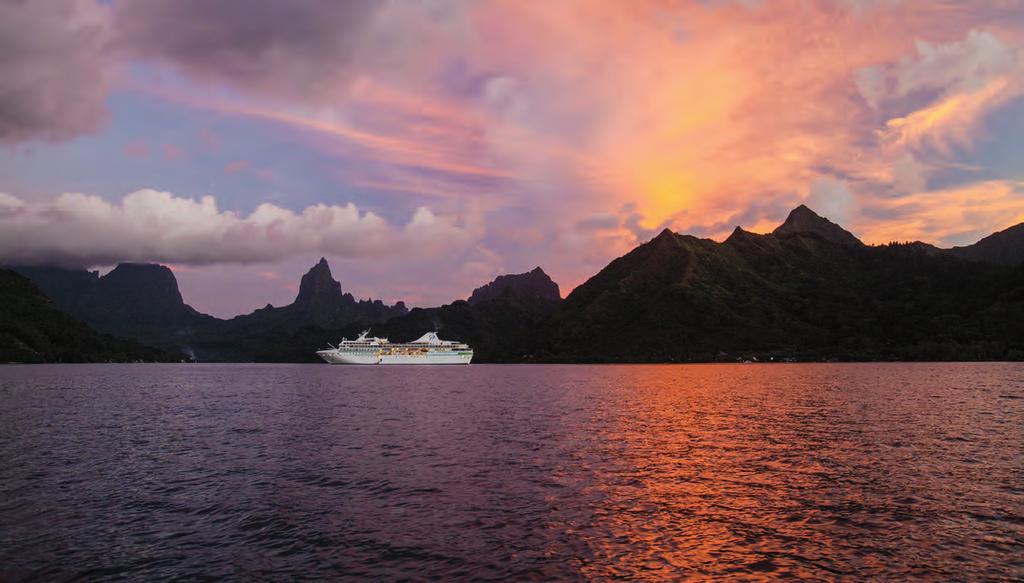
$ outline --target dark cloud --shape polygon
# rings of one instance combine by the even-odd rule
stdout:
[[[115,7],[115,20],[121,46],[134,57],[165,62],[196,78],[292,97],[314,98],[328,94],[349,76],[355,54],[377,8],[386,4],[372,0],[220,0],[153,0],[118,3]]]
[[[105,48],[107,43],[106,8],[84,0],[0,0],[0,141],[13,142],[35,139],[59,140],[94,131],[106,117],[104,102],[107,91]]]

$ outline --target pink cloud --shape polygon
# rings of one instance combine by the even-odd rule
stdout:
[[[181,160],[185,154],[181,148],[172,143],[162,143],[161,148],[164,159],[172,162]]]
[[[237,160],[227,164],[224,168],[224,172],[229,175],[247,172],[267,182],[273,182],[276,178],[276,174],[271,168],[255,166],[247,160]]]
[[[250,163],[246,160],[237,160],[227,164],[224,168],[224,172],[228,174],[235,174],[246,170],[250,167]]]
[[[132,140],[125,144],[122,150],[125,156],[140,158],[148,157],[150,154],[150,146],[147,141],[140,139]]]
[[[986,139],[986,124],[1023,97],[1024,4],[1007,1],[934,0],[614,1],[517,2],[513,1],[354,3],[264,1],[243,12],[197,0],[156,0],[113,5],[121,53],[180,74],[181,84],[124,85],[215,114],[261,121],[288,142],[342,162],[330,171],[342,188],[357,189],[383,207],[402,197],[427,198],[448,216],[471,217],[472,231],[458,257],[460,286],[492,269],[531,269],[539,256],[562,284],[577,282],[663,226],[719,238],[738,223],[755,230],[771,228],[800,200],[845,215],[874,240],[894,234],[886,220],[924,239],[949,239],[958,220],[985,229],[1016,213],[1017,189],[1001,189],[981,172],[965,179],[975,184],[934,184]],[[241,158],[223,166],[224,174],[276,180],[275,170]],[[219,152],[219,137],[203,129],[197,151]],[[186,154],[170,143],[157,153],[172,162]],[[429,227],[440,213],[420,216],[417,225]],[[383,265],[379,278],[400,270]],[[912,211],[927,220],[909,220]]]

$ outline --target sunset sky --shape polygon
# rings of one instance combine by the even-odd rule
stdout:
[[[872,243],[918,239],[944,246],[966,244],[1024,219],[1024,0],[537,1],[443,0],[400,1],[172,0],[126,1],[0,0],[0,263],[47,263],[105,269],[120,261],[156,261],[173,267],[188,304],[221,317],[292,301],[300,275],[325,255],[346,292],[423,306],[448,303],[498,275],[542,266],[566,292],[662,228],[722,240],[737,224],[756,232],[770,231],[801,201]]]

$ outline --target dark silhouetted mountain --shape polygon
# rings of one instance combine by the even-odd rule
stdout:
[[[301,280],[299,293],[294,303],[278,308],[269,305],[250,314],[222,320],[198,312],[184,303],[173,272],[163,265],[123,263],[101,278],[96,272],[49,267],[19,267],[13,268],[37,283],[59,308],[102,332],[129,338],[204,361],[214,360],[247,361],[255,359],[255,346],[271,345],[302,327],[337,328],[353,322],[377,323],[408,312],[402,301],[390,307],[379,300],[357,300],[342,291],[339,282],[334,280],[326,260],[322,259]]]
[[[333,330],[355,323],[361,326],[373,325],[407,313],[407,307],[400,301],[390,306],[379,300],[356,300],[351,294],[343,292],[340,283],[334,279],[327,261],[323,258],[301,278],[299,291],[293,303],[282,307],[268,305],[249,314],[222,321],[195,334],[190,339],[189,348],[200,361],[217,360],[242,361],[260,360],[269,361],[311,361],[315,347],[303,346],[297,349],[290,344],[290,338],[302,329],[321,330]]]
[[[295,300],[295,304],[317,304],[328,305],[343,302],[344,298],[340,283],[333,279],[329,265],[322,256],[318,263],[307,272],[301,279],[299,291]]]
[[[467,301],[471,305],[475,305],[502,297],[539,298],[552,301],[557,301],[561,299],[559,287],[539,266],[528,273],[500,275],[494,281],[475,289]]]
[[[10,270],[0,268],[0,362],[42,363],[47,362],[97,362],[168,361],[176,359],[173,355],[126,340],[98,333],[62,311],[29,279]]]
[[[519,362],[532,357],[535,340],[531,338],[541,324],[547,320],[558,308],[562,300],[558,298],[511,294],[504,294],[493,299],[473,304],[461,300],[437,308],[413,309],[408,315],[390,320],[374,328],[374,334],[384,334],[398,341],[410,341],[427,331],[436,330],[444,338],[468,342],[474,349],[476,362]]]
[[[860,247],[864,244],[855,236],[838,225],[820,216],[806,206],[801,204],[791,211],[784,223],[774,230],[772,234],[778,238],[783,239],[795,236],[814,236],[834,244],[852,247]]]
[[[539,268],[525,274],[505,275],[474,291],[470,299],[435,308],[407,310],[401,302],[389,307],[378,300],[357,300],[343,291],[323,259],[303,277],[295,303],[279,308],[271,306],[225,321],[199,314],[183,303],[171,272],[161,266],[123,265],[101,278],[95,273],[44,268],[22,268],[64,309],[103,331],[119,333],[163,347],[184,347],[200,360],[315,362],[314,350],[371,326],[374,334],[405,342],[433,329],[445,338],[466,341],[476,349],[475,362],[631,362],[734,361],[741,358],[883,360],[1024,360],[1024,267],[1020,225],[968,246],[947,251],[922,242],[868,246],[838,225],[800,205],[772,234],[756,234],[738,228],[722,243],[666,231],[615,260],[560,301],[557,285]]]
[[[133,339],[144,343],[169,349],[179,345],[199,328],[213,324],[217,319],[198,312],[183,302],[174,274],[170,269],[162,265],[138,263],[123,263],[101,278],[96,272],[49,267],[16,267],[12,269],[32,280],[53,300],[57,307],[101,332]]]
[[[532,347],[536,341],[529,337],[557,310],[561,300],[558,294],[558,285],[538,268],[526,274],[499,276],[494,282],[476,289],[474,302],[458,300],[444,306],[429,308],[414,308],[408,313],[372,326],[372,333],[399,342],[410,341],[429,331],[437,331],[442,338],[468,342],[474,349],[476,362],[521,362],[533,357]],[[333,329],[306,327],[295,332],[288,341],[274,346],[267,345],[256,357],[261,360],[305,361],[314,362],[318,361],[311,347],[321,348],[344,337],[353,337],[369,326],[365,321]],[[498,291],[489,299],[482,299],[481,289],[486,294]]]
[[[759,235],[737,229],[723,244],[666,231],[617,260],[569,294],[560,307],[532,336],[539,341],[537,360],[568,362],[653,362],[731,360],[749,356],[880,360],[1024,359],[1024,269],[959,260],[921,244],[864,246],[852,234],[801,206],[773,234]]]
[[[264,330],[272,328],[296,329],[306,326],[317,326],[325,328],[335,328],[354,322],[377,323],[408,312],[402,301],[390,307],[379,300],[356,300],[351,294],[342,292],[340,283],[334,279],[327,261],[322,257],[301,279],[299,291],[293,303],[279,308],[268,306],[250,314],[236,317],[226,322],[229,329],[249,329]]]
[[[972,245],[952,248],[947,251],[955,256],[971,260],[984,261],[1008,265],[1019,265],[1024,263],[1024,222],[1007,229],[995,233],[984,238]]]

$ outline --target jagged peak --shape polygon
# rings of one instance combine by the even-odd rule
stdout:
[[[301,278],[299,291],[295,303],[302,303],[317,299],[340,300],[343,296],[340,283],[333,278],[329,264],[322,256],[318,263],[311,268]]]
[[[813,235],[838,245],[854,247],[864,245],[857,237],[837,224],[819,215],[804,204],[800,204],[790,212],[784,223],[773,231],[773,236],[786,237],[797,235]]]
[[[756,235],[751,232],[744,230],[741,226],[736,226],[730,235],[725,239],[724,243],[733,243],[750,239],[752,237]]]
[[[736,226],[728,238],[739,237],[749,234],[749,232],[744,230],[741,226]]]
[[[679,236],[668,228],[666,227],[660,231],[658,235],[651,239],[648,243],[653,248],[660,248],[666,246],[675,246]]]

